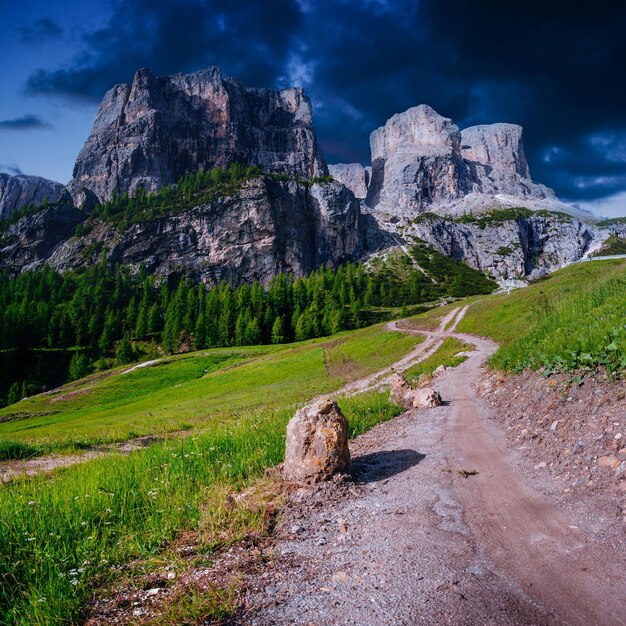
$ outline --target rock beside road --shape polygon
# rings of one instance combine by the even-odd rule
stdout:
[[[415,390],[412,395],[412,408],[430,408],[440,406],[442,405],[442,400],[438,391],[429,387]]]
[[[413,391],[411,387],[404,377],[400,374],[393,374],[391,379],[390,400],[392,403],[399,404],[408,409],[412,407],[412,398],[411,398]]]
[[[294,482],[314,483],[330,479],[334,474],[347,471],[350,466],[350,454],[348,446],[348,422],[336,403],[330,400],[323,400],[298,410],[287,426],[286,450],[283,471],[283,479]]]
[[[391,380],[390,401],[403,406],[407,409],[416,408],[429,408],[439,406],[443,403],[438,391],[430,387],[418,389],[413,389],[403,376],[399,374],[394,374]]]

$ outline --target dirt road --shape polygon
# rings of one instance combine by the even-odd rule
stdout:
[[[288,507],[278,537],[272,565],[252,584],[242,624],[555,624],[622,625],[626,614],[626,557],[623,547],[606,544],[592,532],[593,522],[585,523],[592,511],[574,521],[541,495],[530,471],[514,470],[501,433],[490,419],[490,407],[474,393],[484,362],[497,346],[488,340],[453,332],[464,311],[457,309],[412,354],[415,360],[433,352],[448,334],[475,346],[476,350],[460,367],[444,372],[435,382],[446,404],[435,409],[409,412],[366,433],[352,443],[353,480],[323,486],[312,493],[303,491]],[[382,372],[348,388],[348,392],[379,386],[389,372]]]

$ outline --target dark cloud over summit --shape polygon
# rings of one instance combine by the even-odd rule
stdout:
[[[369,160],[368,134],[393,114],[424,102],[462,126],[500,121],[520,123],[525,127],[527,151],[534,179],[554,187],[563,198],[585,200],[601,198],[626,188],[626,84],[622,79],[626,50],[626,3],[607,0],[572,2],[528,0],[522,3],[449,0],[266,0],[262,2],[206,0],[139,1],[115,0],[107,23],[84,33],[74,59],[61,65],[48,64],[29,76],[29,93],[57,95],[95,102],[115,83],[128,82],[138,67],[147,67],[159,74],[192,71],[208,65],[218,65],[250,86],[303,85],[312,98],[320,137],[329,161]],[[39,25],[45,33],[44,18]]]

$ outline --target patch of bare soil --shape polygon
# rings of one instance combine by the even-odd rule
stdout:
[[[535,372],[525,372],[509,378],[499,373],[492,373],[485,377],[480,386],[480,391],[491,404],[493,418],[505,428],[507,446],[527,456],[537,476],[548,475],[555,482],[550,494],[559,496],[565,503],[586,502],[586,506],[603,513],[606,521],[603,534],[615,529],[626,531],[626,388],[623,380],[612,381],[605,375],[586,376],[581,380],[565,374],[546,378]]]
[[[225,494],[230,509],[253,510],[262,507],[263,517],[258,528],[237,541],[228,527],[219,533],[220,548],[214,548],[215,537],[210,534],[208,545],[202,530],[183,533],[157,557],[150,561],[137,561],[111,568],[114,577],[108,576],[106,581],[94,581],[94,598],[86,607],[83,617],[85,626],[177,624],[205,624],[222,625],[239,623],[233,618],[239,605],[238,598],[247,579],[262,579],[267,563],[273,558],[273,542],[270,537],[288,486],[274,476],[269,477],[240,494]]]

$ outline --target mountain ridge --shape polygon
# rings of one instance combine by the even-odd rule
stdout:
[[[531,277],[575,261],[607,238],[611,230],[590,225],[589,215],[559,201],[552,190],[531,180],[520,126],[500,123],[460,128],[425,104],[395,115],[371,134],[372,165],[339,164],[328,167],[317,142],[310,100],[301,88],[273,89],[247,88],[235,78],[225,78],[216,66],[198,72],[159,77],[141,68],[130,84],[118,84],[105,93],[91,132],[79,154],[65,196],[62,185],[49,183],[58,196],[56,205],[18,216],[15,202],[2,229],[0,266],[15,272],[48,264],[64,271],[96,262],[102,250],[110,261],[148,267],[161,275],[190,274],[210,285],[225,277],[233,283],[250,280],[269,281],[274,274],[286,271],[302,276],[321,264],[335,267],[343,261],[365,259],[419,239],[429,242],[435,249],[503,279]],[[218,183],[233,169],[257,168],[257,182],[224,191],[224,198],[201,201],[191,195],[186,205],[174,208],[163,201],[171,188],[194,176],[215,176]],[[158,196],[160,214],[140,224],[109,223],[100,213],[104,202],[123,200],[126,214],[148,201],[147,193]],[[536,211],[532,217],[516,214],[504,225],[444,222],[447,217],[490,213],[513,208]],[[441,220],[414,221],[427,212],[438,215]],[[552,213],[570,213],[569,224]],[[95,214],[102,218],[95,229]]]

